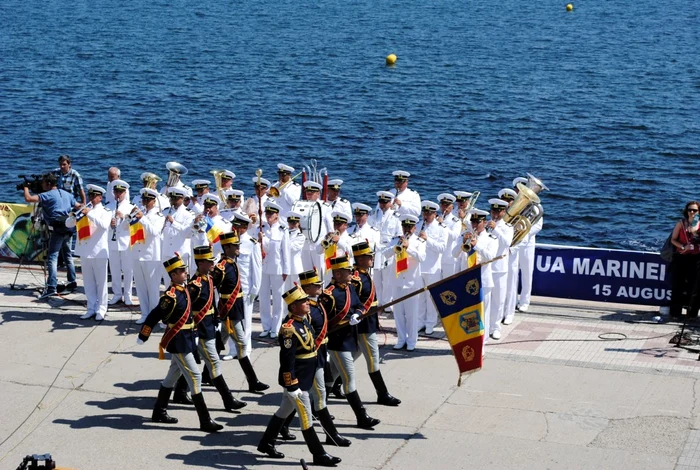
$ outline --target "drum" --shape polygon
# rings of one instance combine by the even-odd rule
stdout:
[[[313,243],[315,243],[319,240],[322,228],[322,217],[321,206],[318,201],[299,200],[293,205],[292,210],[301,213],[300,224],[300,229],[307,239]]]

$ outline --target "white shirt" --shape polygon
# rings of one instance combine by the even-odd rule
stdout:
[[[402,231],[400,219],[393,209],[388,209],[384,212],[380,209],[376,209],[368,219],[368,223],[372,225],[378,231],[380,236],[378,245],[375,251],[375,261],[374,268],[376,270],[385,268],[388,262],[382,251],[384,247],[390,243],[394,237],[399,236],[403,233]]]
[[[354,245],[362,241],[368,241],[369,245],[372,250],[376,249],[380,242],[380,232],[369,224],[369,217],[367,222],[361,226],[355,223],[350,226],[347,231],[351,238],[352,245]]]
[[[462,226],[461,221],[458,217],[451,213],[444,216],[443,223],[446,227],[447,235],[447,245],[442,258],[442,264],[445,265],[453,264],[457,261],[451,255],[455,246],[460,244],[461,240],[459,236],[462,230]]]
[[[191,239],[194,214],[190,211],[182,204],[176,211],[173,207],[166,209],[165,215],[170,214],[173,218],[173,223],[164,222],[162,246],[162,259],[168,259],[173,256],[175,252],[182,253],[190,253],[191,249]]]
[[[82,258],[101,259],[106,259],[109,257],[108,242],[108,230],[112,217],[112,213],[105,209],[103,205],[99,203],[90,210],[84,217],[87,217],[93,234],[85,240],[76,242],[75,253]]]
[[[508,225],[501,218],[497,223],[495,228],[491,234],[496,238],[497,244],[497,248],[495,257],[505,255],[507,256],[492,263],[492,273],[507,273],[509,269],[509,263],[508,256],[513,237],[513,227]]]
[[[350,201],[342,197],[338,197],[338,198],[332,201],[327,201],[327,203],[331,208],[331,212],[335,210],[340,211],[347,216],[348,216],[349,220],[352,220],[353,213],[352,208]]]
[[[286,275],[290,274],[290,256],[288,231],[278,221],[270,227],[266,222],[263,226],[263,244],[262,249],[266,255],[262,262],[262,270],[263,274]]]
[[[420,263],[425,259],[426,251],[426,243],[414,234],[409,237],[409,245],[407,249],[408,259],[408,269],[404,271],[395,277],[391,277],[391,284],[394,286],[400,286],[405,289],[418,287],[422,283],[420,274]],[[396,270],[396,260],[394,247],[401,242],[401,237],[395,237],[387,246],[382,249],[383,255],[389,261],[388,269]]]
[[[389,192],[395,195],[401,202],[401,207],[396,207],[395,211],[401,216],[409,214],[418,217],[421,215],[421,201],[419,193],[407,187],[406,189],[397,194],[396,188],[392,188]]]
[[[491,260],[495,257],[498,246],[497,239],[491,234],[484,230],[477,237],[477,242],[474,249],[477,254],[477,265]],[[458,272],[468,268],[468,264],[467,251],[464,251],[461,241],[453,248],[453,256],[458,260]],[[494,287],[492,275],[492,267],[494,263],[490,263],[482,267],[481,276],[483,287]]]
[[[144,215],[140,220],[140,222],[144,228],[145,242],[135,244],[132,248],[132,259],[140,261],[161,261],[161,232],[165,218],[160,214],[157,207],[154,207]]]
[[[121,212],[122,216],[116,220],[117,224],[113,230],[110,226],[108,240],[108,245],[110,250],[117,251],[125,251],[130,249],[130,235],[129,224],[127,216],[130,214],[134,207],[125,197],[122,202],[118,204],[116,211],[112,211],[112,217],[115,217],[117,211]],[[112,240],[113,236],[116,230],[116,240]]]
[[[306,238],[298,228],[288,230],[289,242],[290,274],[299,274],[304,272],[302,260],[302,251],[306,242]]]
[[[541,217],[532,227],[528,234],[524,237],[519,246],[525,246],[534,245],[536,242],[536,235],[542,230],[543,224],[543,217]]]
[[[280,196],[274,201],[281,206],[280,214],[280,219],[285,219],[295,203],[301,198],[301,185],[294,181],[292,181],[285,186],[280,192]],[[278,187],[281,183],[278,181],[272,186]]]
[[[262,258],[259,244],[257,239],[251,237],[247,232],[240,236],[240,250],[239,255],[236,261],[239,269],[239,274],[241,285],[241,291],[246,295],[253,296],[257,296],[260,290],[262,275]]]
[[[427,240],[425,240],[426,250],[425,258],[421,263],[421,273],[428,274],[435,274],[440,272],[441,268],[441,262],[443,254],[447,246],[448,234],[444,225],[434,220],[431,224],[418,224],[427,235]]]

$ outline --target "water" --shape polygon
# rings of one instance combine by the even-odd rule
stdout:
[[[686,201],[698,198],[697,181],[700,134],[700,23],[697,10],[685,1],[577,2],[572,13],[565,12],[565,2],[472,1],[360,0],[352,2],[292,0],[232,2],[136,1],[114,0],[24,2],[4,0],[0,16],[0,201],[20,201],[16,175],[54,168],[59,154],[68,152],[86,182],[105,184],[107,167],[120,166],[125,179],[138,185],[138,174],[149,169],[165,177],[164,163],[175,159],[191,169],[191,178],[209,176],[210,169],[229,168],[239,176],[234,184],[249,192],[255,167],[272,177],[279,161],[298,167],[314,156],[345,182],[343,193],[353,201],[373,202],[375,190],[391,187],[391,169],[412,171],[411,186],[431,200],[444,190],[481,190],[480,207],[486,208],[486,200],[527,170],[541,178],[552,191],[542,194],[546,222],[538,241],[613,248],[659,249]],[[391,52],[400,57],[395,68],[385,67],[383,58]]]

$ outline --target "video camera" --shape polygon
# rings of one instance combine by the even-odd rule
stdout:
[[[23,461],[17,469],[18,470],[30,470],[45,469],[50,470],[56,468],[56,465],[52,458],[50,454],[45,454],[41,455],[35,454],[33,455],[29,455],[24,458]]]
[[[33,174],[29,175],[18,175],[18,177],[23,179],[23,182],[17,185],[16,188],[17,190],[22,191],[25,187],[29,188],[31,193],[38,194],[43,192],[42,179],[42,175]]]

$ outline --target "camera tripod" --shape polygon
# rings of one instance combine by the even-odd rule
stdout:
[[[30,226],[25,243],[19,255],[19,261],[14,280],[10,285],[10,290],[32,290],[36,288],[26,285],[21,286],[16,283],[21,269],[28,262],[32,260],[31,253],[26,253],[33,242],[38,245],[38,249],[34,250],[35,253],[39,253],[45,250],[48,246],[48,231],[43,229],[44,224],[40,209],[37,204],[32,204],[32,209],[30,219]],[[42,267],[44,283],[44,288],[46,288],[47,276],[47,257],[45,257],[41,265]],[[37,229],[38,224],[41,228]]]

